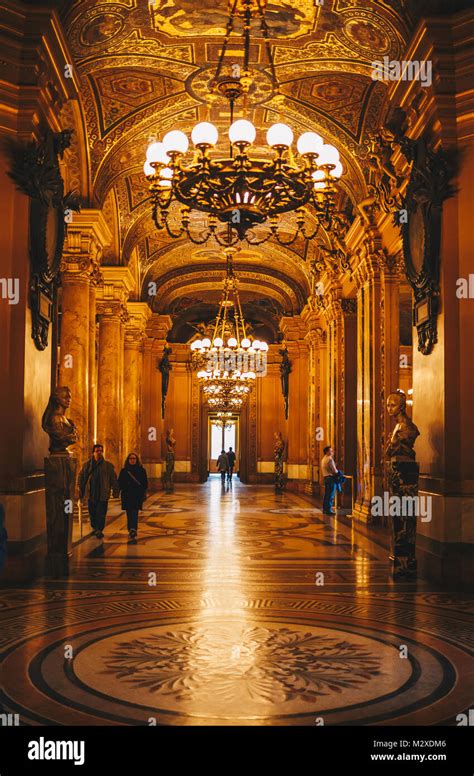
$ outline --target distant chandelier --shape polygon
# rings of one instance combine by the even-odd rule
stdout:
[[[237,280],[233,268],[233,255],[236,249],[228,248],[224,251],[226,258],[226,275],[224,279],[222,296],[213,330],[212,338],[195,339],[190,345],[193,367],[197,372],[204,396],[209,406],[216,410],[240,409],[251,390],[258,373],[264,374],[266,370],[266,355],[269,347],[265,341],[256,339],[251,340],[247,335],[245,321],[241,305]]]
[[[217,93],[229,99],[231,123],[228,133],[230,144],[229,157],[217,158],[210,153],[218,141],[218,129],[206,120],[195,125],[190,135],[196,151],[189,163],[183,159],[189,148],[188,136],[180,130],[172,130],[165,135],[162,142],[153,142],[147,150],[144,172],[149,182],[152,199],[152,214],[157,230],[165,229],[171,238],[187,237],[194,244],[203,244],[213,236],[221,245],[233,245],[245,238],[249,244],[258,245],[273,237],[283,245],[290,245],[300,236],[306,239],[313,239],[322,225],[327,231],[331,228],[336,209],[337,182],[343,172],[338,150],[313,132],[304,132],[297,141],[298,159],[294,157],[291,147],[294,139],[293,129],[281,123],[273,124],[266,133],[267,152],[274,155],[271,160],[252,158],[248,152],[257,135],[254,125],[246,119],[233,120],[234,102],[241,97],[246,97],[253,80],[249,67],[251,24],[252,18],[259,18],[270,64],[274,98],[280,98],[268,34],[263,0],[233,0],[223,46],[215,75],[211,83],[211,101]],[[243,19],[244,56],[243,69],[237,68],[238,75],[222,75],[223,60],[237,15]],[[284,239],[280,215],[295,212],[293,235]],[[200,234],[191,229],[193,211],[208,214],[207,224]],[[304,207],[312,206],[316,229],[309,231],[306,224]],[[176,227],[170,208],[174,201],[183,205]],[[223,224],[227,226],[223,233],[218,228]],[[253,229],[265,225],[265,231]]]

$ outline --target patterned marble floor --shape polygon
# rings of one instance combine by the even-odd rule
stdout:
[[[72,578],[64,582],[45,580],[32,586],[0,590],[0,643],[4,656],[2,710],[19,714],[21,724],[98,725],[440,725],[456,725],[456,716],[472,707],[474,633],[472,623],[473,598],[463,594],[434,589],[422,580],[415,584],[393,584],[388,575],[387,552],[381,539],[348,520],[326,519],[308,498],[292,493],[276,495],[271,487],[234,485],[223,493],[218,479],[201,486],[177,486],[173,495],[157,494],[149,500],[141,518],[138,543],[129,542],[123,515],[108,525],[103,543],[90,537],[76,548]]]

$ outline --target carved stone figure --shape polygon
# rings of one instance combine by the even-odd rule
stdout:
[[[390,559],[392,566],[392,573],[395,579],[402,577],[415,578],[417,572],[416,549],[416,517],[415,498],[418,494],[419,467],[415,460],[414,444],[420,432],[406,412],[406,395],[401,391],[397,391],[389,395],[387,402],[387,409],[390,416],[395,418],[396,424],[385,452],[388,462],[388,482],[391,496],[398,497],[395,514],[392,518],[392,535]],[[411,503],[412,509],[406,507]]]
[[[65,386],[60,386],[55,388],[50,397],[49,401],[42,418],[42,428],[49,435],[50,441],[49,452],[53,454],[58,453],[64,453],[69,454],[67,448],[71,445],[76,443],[78,439],[77,429],[73,421],[65,416],[66,410],[68,410],[71,404],[71,392],[69,388]]]
[[[282,357],[282,361],[280,365],[281,383],[282,389],[282,393],[284,398],[285,414],[285,418],[288,418],[289,387],[289,375],[291,371],[291,363],[289,359],[287,348],[279,349],[279,352]]]
[[[175,454],[176,438],[175,440],[173,429],[168,429],[166,436],[166,443],[167,451],[165,457],[166,467],[163,476],[163,484],[166,492],[172,492],[174,483]]]
[[[275,432],[274,435],[275,439],[274,454],[275,466],[274,470],[275,478],[275,489],[279,491],[283,490],[284,484],[283,463],[285,447],[285,442],[282,436],[281,432]]]
[[[163,351],[163,355],[158,365],[160,371],[162,376],[162,386],[161,390],[162,398],[162,418],[164,418],[165,414],[166,397],[168,392],[170,372],[172,368],[169,358],[169,356],[173,350],[169,347],[165,346]]]

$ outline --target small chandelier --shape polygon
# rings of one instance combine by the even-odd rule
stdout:
[[[269,128],[266,135],[268,150],[273,156],[272,160],[254,158],[249,151],[256,138],[256,128],[246,118],[233,121],[234,101],[247,95],[252,81],[252,74],[249,69],[251,18],[259,18],[266,45],[274,91],[272,97],[281,103],[275,71],[264,13],[264,4],[259,0],[234,0],[216,73],[211,84],[211,101],[219,94],[229,100],[231,121],[228,135],[230,143],[229,154],[226,158],[216,158],[212,152],[218,141],[218,129],[208,121],[198,123],[190,134],[195,150],[194,158],[190,162],[184,161],[190,144],[187,135],[179,130],[172,130],[165,135],[162,142],[153,142],[147,150],[144,172],[149,182],[152,199],[152,216],[158,230],[165,229],[171,238],[186,237],[195,244],[203,244],[212,237],[221,245],[233,245],[245,238],[249,244],[258,245],[274,237],[280,244],[289,245],[300,236],[313,240],[322,225],[327,230],[331,229],[336,207],[337,183],[343,172],[338,150],[314,132],[303,132],[296,144],[298,155],[296,159],[292,151],[294,136],[292,128],[278,122]],[[222,64],[236,16],[243,17],[244,62],[238,76],[222,75]],[[294,233],[288,238],[283,236],[279,219],[282,214],[295,212]],[[194,211],[207,214],[207,224],[202,232],[195,234],[192,225]],[[307,227],[305,209],[309,204],[312,208],[316,227],[310,232]],[[174,224],[175,215],[170,209],[173,201],[182,205],[178,228]],[[223,224],[228,227],[223,232],[218,229]]]
[[[226,258],[226,275],[224,279],[222,296],[213,330],[212,338],[195,339],[190,345],[192,365],[195,369],[208,405],[213,408],[230,409],[240,408],[253,386],[258,373],[265,373],[268,345],[264,340],[251,339],[247,336],[246,325],[241,305],[237,280],[233,268],[233,255],[236,249],[228,248],[224,251]]]

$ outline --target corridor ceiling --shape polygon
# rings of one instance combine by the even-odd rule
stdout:
[[[119,2],[81,0],[63,5],[62,17],[80,84],[80,97],[87,148],[88,198],[91,206],[103,207],[111,221],[117,215],[117,241],[107,260],[126,263],[136,250],[141,267],[142,282],[157,281],[160,288],[156,311],[176,310],[215,302],[224,264],[218,246],[212,242],[200,247],[167,238],[163,232],[157,232],[151,218],[148,185],[142,171],[147,145],[170,129],[179,128],[188,133],[197,121],[209,119],[218,127],[224,152],[229,118],[226,101],[217,101],[208,116],[205,98],[218,59],[228,13],[228,0],[123,0]],[[268,0],[266,12],[277,76],[285,99],[278,104],[273,99],[264,42],[256,25],[251,52],[251,67],[256,73],[246,112],[237,104],[236,117],[249,117],[257,128],[257,152],[263,153],[266,128],[280,119],[291,126],[296,134],[313,129],[339,148],[345,169],[344,184],[348,200],[359,201],[364,194],[364,174],[370,131],[377,127],[385,110],[386,84],[371,79],[372,61],[384,58],[401,59],[409,34],[409,21],[404,9],[404,0],[325,0],[321,7],[313,0]],[[236,264],[245,303],[266,299],[278,313],[299,313],[308,295],[307,245],[302,239],[287,249],[272,243],[252,250],[245,244]],[[227,51],[226,64],[241,63],[241,36],[234,36]]]

